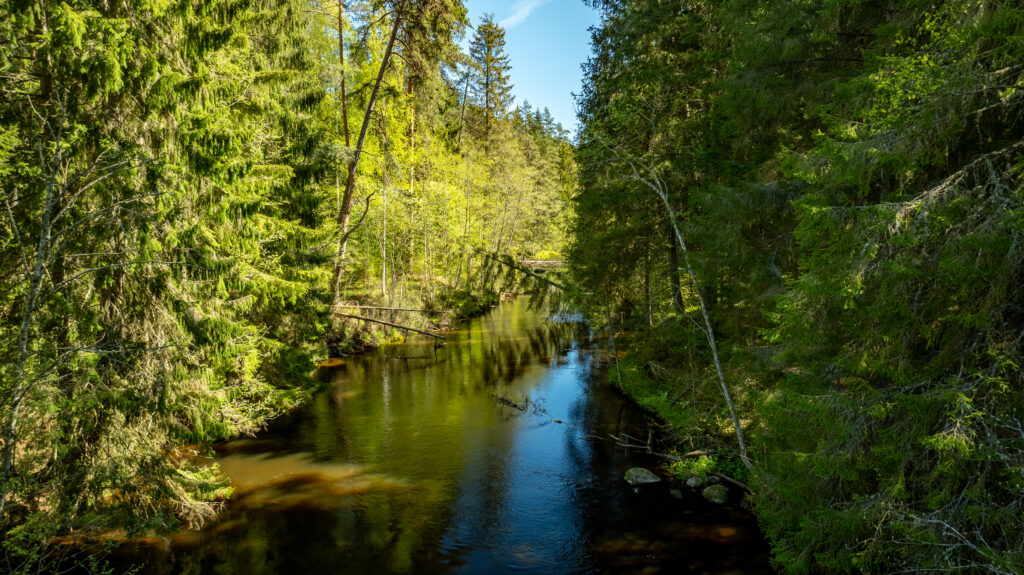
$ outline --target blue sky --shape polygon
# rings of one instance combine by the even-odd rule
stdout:
[[[585,6],[581,0],[465,0],[470,21],[475,28],[484,13],[492,13],[506,31],[506,51],[509,55],[512,67],[511,77],[516,105],[528,100],[533,107],[548,108],[556,120],[574,133],[576,124],[575,107],[572,94],[581,92],[582,71],[580,66],[588,58],[590,51],[589,27],[599,22],[599,13]],[[467,40],[472,37],[473,30],[467,30]]]

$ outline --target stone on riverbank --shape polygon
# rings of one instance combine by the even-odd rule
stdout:
[[[628,469],[624,476],[627,483],[634,486],[661,482],[660,478],[648,469],[636,467]]]
[[[705,499],[713,503],[719,504],[723,504],[728,501],[728,490],[724,485],[718,484],[716,485],[711,485],[703,490],[702,494]]]
[[[686,481],[687,486],[694,489],[702,487],[705,484],[704,479],[698,476],[690,476]]]

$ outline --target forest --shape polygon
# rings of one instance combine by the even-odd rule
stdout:
[[[564,242],[564,222],[576,176],[568,134],[545,109],[513,104],[503,30],[487,17],[475,27],[467,53],[458,47],[469,23],[460,0],[407,1],[213,0],[198,2],[15,1],[0,3],[0,185],[4,211],[0,236],[0,386],[2,426],[0,520],[8,568],[30,565],[44,542],[75,532],[120,528],[133,532],[162,532],[209,521],[230,488],[214,467],[192,463],[179,447],[250,434],[320,389],[309,371],[329,354],[384,343],[398,333],[348,318],[362,306],[426,308],[437,324],[487,309],[498,294],[498,257],[549,258]]]
[[[573,139],[545,108],[515,101],[503,30],[491,15],[470,23],[463,0],[6,0],[0,4],[0,524],[5,570],[37,571],[53,542],[79,532],[166,533],[211,522],[233,489],[218,469],[185,456],[190,447],[253,434],[324,389],[310,374],[317,362],[400,339],[399,331],[357,319],[380,307],[387,322],[432,330],[487,311],[508,289],[555,295],[549,305],[578,311],[619,345],[608,380],[659,418],[679,453],[701,448],[708,455],[671,464],[679,476],[714,471],[743,482],[779,573],[1024,573],[1024,5],[1014,0],[583,0],[600,14],[578,101],[579,130]],[[566,273],[523,274],[516,260],[565,260]]]
[[[718,441],[728,448],[713,460],[687,465],[726,469],[752,481],[754,510],[772,546],[774,566],[783,573],[1019,573],[1024,571],[1024,221],[1021,170],[1024,164],[1024,10],[1014,1],[734,0],[723,1],[594,0],[602,14],[581,98],[577,157],[581,173],[568,254],[576,285],[594,295],[589,312],[637,333],[622,371],[624,387],[675,426],[686,445]]]

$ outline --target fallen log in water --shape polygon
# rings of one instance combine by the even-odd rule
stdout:
[[[500,264],[514,269],[520,272],[531,276],[550,285],[562,290],[566,290],[566,286],[563,285],[550,280],[525,268],[516,265],[503,260],[496,256],[482,251],[478,252],[485,257]]]
[[[361,305],[346,305],[341,307],[353,309],[378,310],[387,311],[403,311],[408,312],[431,313],[449,313],[454,310],[448,309],[435,310],[392,307],[365,306]]]
[[[407,330],[441,340],[446,340],[445,337],[432,333],[415,328],[409,327],[382,320],[360,316],[342,313],[336,313],[338,316],[367,322],[376,323],[399,329]]]

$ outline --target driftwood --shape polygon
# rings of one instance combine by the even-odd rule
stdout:
[[[432,333],[407,326],[396,324],[382,320],[348,314],[340,313],[336,313],[338,316],[367,322],[376,323],[399,329],[406,330],[442,340],[446,340],[445,337]]]

